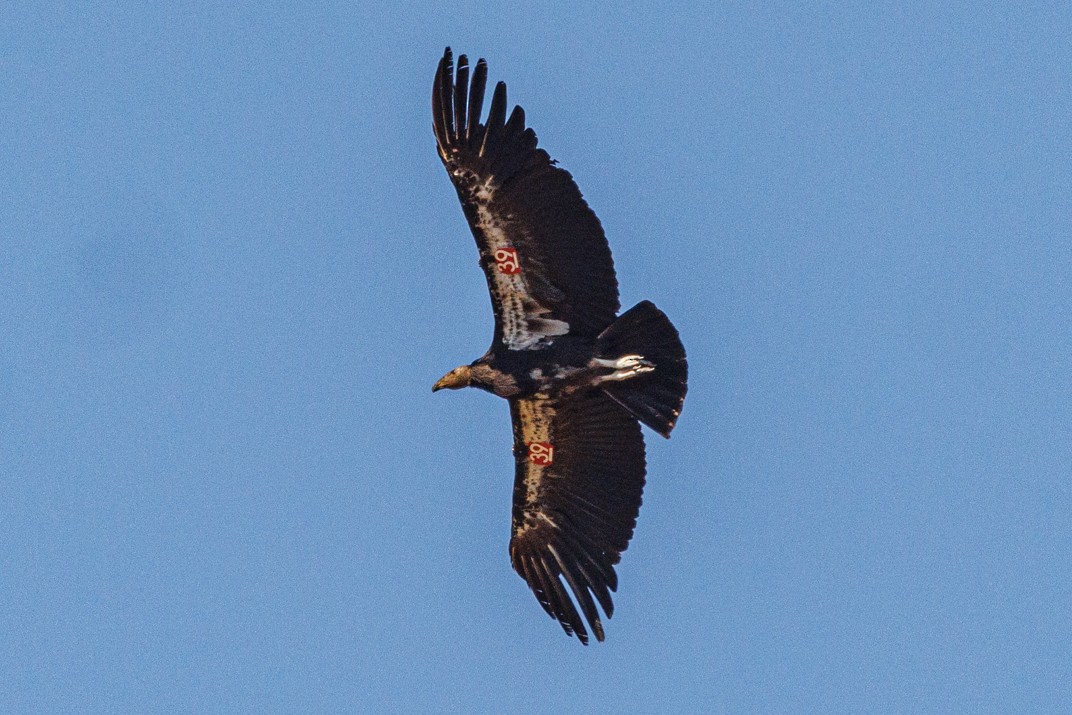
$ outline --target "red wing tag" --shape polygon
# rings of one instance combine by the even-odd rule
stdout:
[[[520,266],[517,251],[512,248],[501,248],[496,250],[494,255],[497,267],[500,273],[512,275],[520,273]]]
[[[531,463],[538,466],[547,466],[553,463],[553,448],[550,442],[535,442],[528,445],[529,452],[528,456]]]

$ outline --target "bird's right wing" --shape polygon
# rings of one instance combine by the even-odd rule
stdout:
[[[613,612],[611,594],[618,585],[614,567],[631,539],[641,502],[645,476],[645,449],[639,423],[599,390],[561,399],[520,398],[511,401],[516,469],[510,551],[512,566],[526,581],[547,613],[559,621],[565,631],[587,644],[588,636],[584,618],[598,640],[603,641],[604,633],[595,602],[599,603],[609,619]],[[583,620],[567,591],[567,585],[584,616]]]

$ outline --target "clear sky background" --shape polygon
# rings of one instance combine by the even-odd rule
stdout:
[[[768,3],[531,4],[466,2],[399,5],[276,2],[232,10],[211,2],[66,8],[6,2],[0,14],[0,712],[694,711],[725,712],[1059,712],[1072,700],[1072,14],[1068,3]],[[507,403],[477,391],[431,394],[436,378],[487,349],[493,321],[472,238],[433,144],[429,99],[435,66],[445,45],[488,61],[551,154],[572,173],[608,231],[626,307],[650,298],[675,320],[690,354],[690,395],[671,441],[647,433],[650,475],[636,535],[619,568],[621,583],[606,642],[584,648],[546,617],[508,561],[513,465]]]

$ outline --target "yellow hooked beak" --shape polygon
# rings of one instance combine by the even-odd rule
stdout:
[[[443,389],[459,389],[471,385],[471,368],[467,364],[454,369],[438,380],[433,386],[432,391],[434,392]]]

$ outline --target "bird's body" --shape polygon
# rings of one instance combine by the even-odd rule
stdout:
[[[492,345],[482,357],[443,376],[432,389],[476,387],[509,400],[514,430],[515,479],[511,561],[548,613],[587,644],[586,622],[600,641],[604,635],[596,601],[610,617],[618,578],[613,568],[628,545],[639,509],[645,474],[644,446],[639,421],[668,438],[683,405],[687,382],[687,362],[677,331],[663,313],[646,300],[619,316],[618,288],[609,247],[598,219],[584,201],[571,176],[548,158],[517,106],[507,119],[505,84],[497,84],[486,121],[480,122],[488,68],[479,60],[470,85],[468,59],[460,55],[456,78],[449,47],[440,63],[433,89],[433,126],[440,155],[455,187],[478,246],[496,320]]]
[[[513,350],[506,348],[494,348],[468,367],[471,371],[471,381],[468,386],[477,387],[504,398],[524,397],[540,392],[556,392],[567,386],[568,378],[584,370],[590,357],[594,354],[594,340],[576,336],[563,336],[552,345],[534,350]]]

